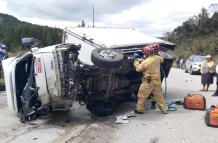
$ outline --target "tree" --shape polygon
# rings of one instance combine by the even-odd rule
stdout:
[[[214,14],[210,19],[208,12],[205,8],[202,8],[200,13],[196,16],[190,17],[187,21],[183,22],[182,26],[179,26],[172,31],[174,32],[169,33],[166,35],[168,40],[176,44],[177,46],[178,52],[175,52],[181,56],[183,54],[206,54],[217,55],[218,53],[218,25],[218,13],[214,13]]]
[[[202,8],[201,11],[202,12],[198,15],[199,25],[202,25],[207,22],[209,18],[209,14],[207,10],[208,9]]]

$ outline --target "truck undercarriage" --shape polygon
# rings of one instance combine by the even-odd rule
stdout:
[[[138,52],[139,58],[143,58],[142,49],[144,45],[143,46],[119,48],[111,50],[112,51],[122,53],[124,57],[118,68],[116,64],[108,67],[108,63],[105,67],[105,61],[101,61],[101,59],[96,59],[100,61],[97,62],[98,66],[89,66],[80,62],[77,59],[78,55],[78,51],[72,50],[73,54],[65,54],[66,60],[62,60],[67,62],[65,64],[65,68],[60,67],[61,78],[62,84],[62,90],[65,94],[61,95],[67,96],[74,97],[77,101],[85,103],[88,110],[93,113],[99,116],[104,116],[111,115],[119,104],[124,101],[130,101],[132,97],[136,98],[137,91],[139,87],[141,82],[142,74],[135,71],[135,70],[132,64],[134,59],[132,55]],[[172,65],[173,59],[170,55],[165,52],[162,52],[162,56],[165,56],[165,61],[162,65],[162,79],[167,76]],[[102,50],[107,50],[106,48]]]
[[[65,53],[62,51],[59,55],[63,55],[58,58],[59,68],[61,80],[61,89],[63,97],[69,97],[80,102],[84,102],[88,110],[95,114],[99,116],[104,116],[112,114],[116,108],[119,103],[125,100],[128,100],[131,94],[136,92],[140,83],[141,78],[141,74],[135,72],[133,68],[130,60],[126,59],[127,62],[123,62],[122,66],[118,68],[100,68],[94,65],[90,66],[82,63],[77,59],[78,55],[78,51],[75,50],[69,51]]]

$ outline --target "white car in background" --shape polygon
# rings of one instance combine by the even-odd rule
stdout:
[[[191,55],[187,60],[185,66],[185,70],[186,74],[188,71],[191,75],[195,73],[200,73],[200,67],[202,63],[202,62],[206,60],[206,56],[198,55]]]

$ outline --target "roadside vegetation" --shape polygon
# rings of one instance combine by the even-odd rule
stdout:
[[[218,13],[214,13],[212,17],[209,17],[209,14],[207,10],[208,9],[202,8],[201,12],[197,15],[194,16],[190,18],[186,21],[182,23],[182,25],[174,29],[171,33],[167,33],[166,35],[166,39],[171,42],[176,43],[177,47],[174,53],[175,53],[176,56],[182,56],[186,58],[190,55],[193,54],[200,54],[204,55],[209,54],[216,56],[218,53]]]
[[[25,22],[23,22],[12,16],[5,14],[1,14],[0,12],[0,42],[3,40],[7,46],[8,47],[7,52],[9,57],[14,57],[17,53],[26,51],[27,49],[22,48],[21,42],[21,38],[24,37],[33,37],[40,40],[40,46],[46,46],[54,44],[61,43],[62,31],[61,29],[57,28],[53,28],[46,26],[41,26]],[[0,70],[0,91],[1,91],[5,90],[4,83],[2,67]]]
[[[8,49],[9,55],[13,55],[21,51],[26,50],[22,48],[21,42],[21,38],[24,37],[33,37],[40,40],[40,46],[46,46],[59,43],[61,42],[62,32],[62,30],[58,28],[53,28],[46,26],[41,26],[25,22],[21,21],[14,17],[6,14],[1,14],[0,12],[0,41],[3,39],[8,47]]]

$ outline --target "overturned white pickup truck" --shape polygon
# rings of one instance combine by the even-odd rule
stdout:
[[[136,94],[141,81],[142,74],[135,71],[132,65],[134,58],[133,54],[138,52],[139,58],[143,58],[142,50],[145,45],[153,43],[159,43],[161,46],[161,50],[160,55],[164,57],[165,61],[162,65],[162,78],[168,76],[171,67],[174,59],[168,52],[168,50],[174,50],[175,46],[174,44],[144,34],[132,29],[108,28],[64,28],[63,40],[63,44],[60,44],[42,48],[33,47],[30,52],[21,53],[16,56],[2,61],[4,72],[8,106],[13,110],[21,114],[21,118],[23,121],[33,119],[41,110],[46,111],[58,109],[68,109],[77,101],[84,103],[89,111],[99,116],[104,116],[111,115],[116,109],[119,104],[125,101],[129,101]],[[27,38],[22,40],[25,45],[33,45],[35,41],[31,38]]]

